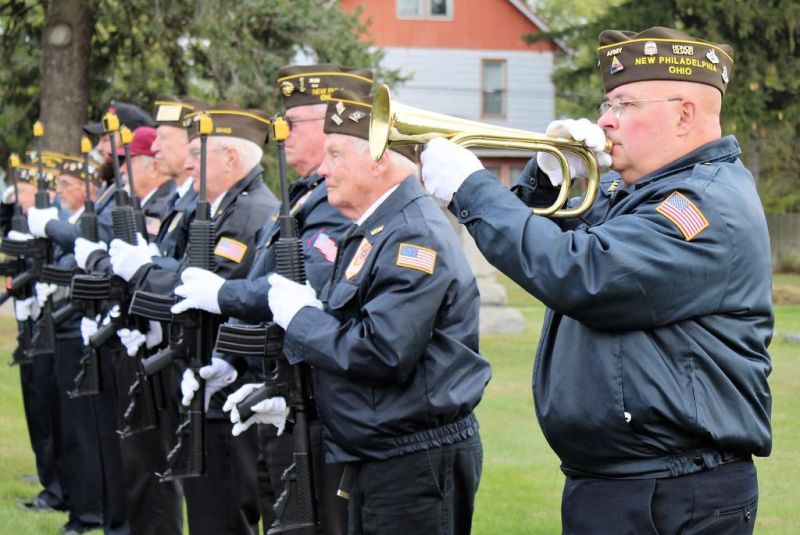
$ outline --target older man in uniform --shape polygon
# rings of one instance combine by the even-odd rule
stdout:
[[[130,160],[134,186],[133,194],[139,197],[145,220],[148,241],[153,241],[157,236],[162,220],[170,209],[173,196],[176,190],[176,182],[167,174],[163,173],[155,158],[156,153],[151,148],[156,138],[156,128],[144,126],[136,129],[129,147]],[[127,163],[119,169],[127,181]],[[125,157],[124,147],[119,147],[118,156]]]
[[[207,156],[207,193],[215,228],[215,273],[224,278],[242,278],[247,274],[255,254],[256,234],[278,207],[278,201],[263,183],[260,162],[269,131],[269,119],[257,110],[242,110],[226,102],[204,110],[213,120],[214,132],[208,137]],[[233,383],[237,377],[235,371],[206,379],[209,394],[206,398],[208,413],[207,447],[209,457],[207,478],[188,479],[183,482],[188,508],[189,527],[192,533],[254,533],[259,519],[255,472],[251,469],[256,462],[257,446],[255,432],[234,441],[220,411],[222,396],[211,397],[215,383],[225,385]],[[115,241],[110,249],[113,270],[139,289],[164,294],[171,294],[180,279],[180,272],[188,266],[188,253],[176,272],[153,263],[146,243],[135,246]],[[200,143],[194,120],[198,113],[186,116],[190,124],[188,157],[185,163],[186,173],[199,177]],[[190,369],[185,374],[195,379]],[[199,189],[197,180],[193,185]]]
[[[184,164],[188,156],[188,134],[183,122],[188,114],[207,108],[208,104],[189,97],[177,97],[162,95],[155,100],[156,137],[151,147],[155,155],[156,162],[161,172],[173,178],[177,186],[166,213],[163,218],[155,241],[161,258],[157,262],[163,266],[170,265],[176,266],[183,257],[184,250],[178,246],[186,243],[186,237],[179,234],[185,228],[180,224],[183,217],[191,217],[197,200],[197,193],[192,187],[194,178],[191,173],[184,169]]]
[[[486,258],[548,306],[534,373],[534,394],[540,426],[560,458],[566,478],[562,503],[564,533],[753,533],[758,497],[756,471],[750,455],[768,456],[771,446],[768,344],[772,335],[771,272],[768,230],[752,176],[739,161],[740,149],[734,136],[721,137],[719,116],[723,97],[732,75],[733,53],[730,47],[700,40],[675,30],[655,27],[638,33],[612,30],[601,33],[597,52],[607,98],[597,127],[587,121],[560,122],[549,129],[585,142],[590,149],[602,152],[606,137],[611,140],[612,171],[601,178],[601,194],[588,212],[577,218],[558,223],[537,216],[486,172],[472,154],[443,140],[431,142],[423,154],[423,176],[428,190],[450,203],[451,210],[472,234]],[[548,181],[562,177],[545,155],[539,154],[522,179],[527,189],[547,193]]]
[[[326,105],[325,100],[334,90],[348,88],[359,94],[369,94],[373,82],[369,71],[327,64],[283,67],[279,72],[277,82],[283,96],[286,111],[285,118],[292,129],[285,143],[287,164],[302,176],[292,184],[289,193],[290,211],[297,220],[299,237],[303,245],[305,271],[311,286],[318,290],[329,280],[336,253],[336,244],[351,222],[328,203],[325,180],[316,172],[324,157],[325,134],[323,130]],[[270,219],[261,231],[257,255],[246,279],[226,280],[204,270],[189,268],[183,274],[184,284],[175,291],[186,299],[174,307],[175,313],[191,308],[198,308],[232,317],[234,322],[260,323],[272,320],[265,289],[267,275],[276,269],[276,245],[279,235],[279,223]],[[273,426],[258,426],[260,451],[259,456],[261,511],[266,530],[275,519],[274,505],[284,488],[281,476],[292,461],[293,443],[292,433],[287,432],[278,437]],[[346,533],[346,503],[335,495],[341,472],[341,466],[330,464],[317,477],[322,477],[320,502],[323,530],[329,534]],[[226,355],[225,360],[241,374],[248,369],[262,380],[262,356],[254,356],[249,363]],[[253,389],[252,384],[243,386],[234,396],[234,401]],[[243,429],[258,420],[257,416],[236,430]]]
[[[329,102],[325,120],[326,156],[318,172],[326,178],[329,202],[355,223],[340,242],[331,278],[317,300],[317,291],[276,274],[270,275],[269,304],[276,322],[285,329],[284,354],[291,364],[305,362],[311,365],[316,406],[321,419],[326,460],[346,463],[353,476],[349,492],[349,531],[354,534],[469,533],[481,468],[482,448],[474,410],[490,377],[490,366],[478,353],[479,298],[476,282],[450,223],[423,190],[416,173],[413,148],[403,148],[403,153],[388,151],[377,163],[370,159],[367,140],[371,99],[345,92],[335,94]]]

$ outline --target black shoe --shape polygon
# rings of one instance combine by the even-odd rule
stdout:
[[[40,496],[35,496],[32,500],[20,503],[20,507],[26,510],[38,512],[59,511],[65,511],[66,507],[62,504],[52,505]]]
[[[100,530],[103,526],[100,524],[87,524],[77,521],[78,522],[71,521],[64,525],[60,529],[60,533],[63,535],[76,535],[85,533],[89,532],[93,530]]]

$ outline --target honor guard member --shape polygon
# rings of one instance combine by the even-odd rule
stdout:
[[[212,219],[215,223],[215,273],[225,278],[244,278],[248,272],[255,254],[256,233],[277,209],[278,201],[263,182],[260,163],[270,127],[269,119],[260,111],[239,109],[228,102],[204,110],[213,120],[214,132],[208,137],[207,154],[207,193],[211,206]],[[258,523],[257,486],[255,470],[257,447],[255,431],[235,440],[231,435],[229,425],[220,409],[225,397],[221,394],[209,401],[210,396],[206,397],[208,425],[207,435],[208,477],[183,480],[188,510],[189,529],[193,533],[255,533]],[[186,254],[178,272],[165,269],[153,263],[146,245],[134,246],[115,241],[110,249],[112,266],[115,272],[142,290],[164,294],[171,294],[189,260]],[[199,179],[200,145],[195,118],[199,114],[189,114],[189,152],[185,165],[186,171]],[[218,380],[224,384],[232,384],[237,377],[234,371]],[[199,189],[199,182],[195,181],[194,186]]]
[[[303,245],[305,273],[312,287],[319,291],[330,277],[336,253],[336,243],[352,222],[328,203],[325,181],[316,171],[324,158],[325,134],[323,130],[327,99],[336,89],[348,89],[358,94],[369,95],[373,83],[371,71],[328,64],[282,67],[276,80],[286,109],[285,118],[290,127],[290,134],[285,143],[286,163],[299,174],[300,178],[292,183],[289,192],[290,211],[297,221],[299,238]],[[193,307],[230,317],[235,322],[256,324],[273,320],[267,302],[267,275],[275,270],[277,261],[275,245],[279,237],[279,223],[272,217],[261,231],[255,260],[246,279],[226,280],[205,270],[190,268],[182,273],[183,284],[175,292],[186,299],[174,307],[175,314]],[[293,433],[287,432],[278,437],[274,426],[259,426],[260,507],[264,525],[269,526],[275,519],[274,505],[284,488],[281,476],[293,460]],[[341,465],[320,463],[326,469],[315,478],[321,491],[320,502],[322,526],[326,534],[346,533],[347,516],[346,503],[335,495],[341,475]],[[263,382],[263,355],[257,355],[248,362],[229,356],[201,373],[211,379],[210,373],[223,374],[233,365],[240,376],[248,369]],[[232,395],[234,400],[241,398],[255,387],[249,383]],[[315,442],[319,443],[319,425],[311,427]],[[238,427],[243,430],[256,421],[257,417]]]
[[[175,270],[184,253],[182,248],[178,249],[178,244],[185,244],[187,237],[178,235],[184,227],[180,224],[182,219],[191,215],[197,200],[197,194],[192,187],[194,177],[183,167],[188,155],[188,135],[183,123],[188,114],[207,108],[208,104],[189,97],[176,97],[163,95],[156,98],[155,107],[156,137],[152,146],[157,165],[162,173],[172,177],[177,187],[170,201],[168,210],[163,218],[155,241],[161,258],[155,262],[164,266],[171,264]]]
[[[352,482],[343,492],[349,492],[349,532],[353,534],[469,533],[482,462],[482,448],[474,410],[490,377],[490,366],[478,352],[479,295],[477,285],[451,224],[423,189],[416,174],[413,146],[387,151],[377,163],[370,159],[367,140],[371,99],[344,92],[330,98],[325,120],[326,156],[318,172],[326,178],[329,202],[355,223],[340,242],[332,276],[317,300],[317,291],[276,274],[270,275],[269,304],[275,322],[285,329],[284,354],[291,364],[305,362],[312,367],[313,389],[322,427],[327,462],[350,462],[346,470]]]
[[[56,345],[54,364],[55,377],[60,407],[61,437],[60,451],[63,459],[63,486],[68,499],[68,520],[61,530],[66,533],[82,533],[102,526],[103,500],[103,469],[100,457],[100,447],[93,400],[89,397],[72,397],[66,394],[74,388],[75,378],[79,371],[81,359],[87,350],[81,339],[79,313],[57,325],[55,333]],[[84,210],[86,195],[85,176],[89,176],[91,201],[95,196],[97,176],[94,167],[86,168],[82,156],[65,155],[60,163],[60,172],[56,182],[56,193],[60,202],[59,219],[74,225]],[[49,295],[53,301],[53,311],[58,310],[68,302],[69,288],[55,286],[51,284],[37,283],[37,297],[41,305]],[[72,269],[76,267],[74,256],[56,244],[54,248],[54,264],[61,268]]]
[[[177,186],[175,182],[169,175],[162,172],[155,159],[155,153],[152,148],[156,138],[156,129],[151,127],[139,127],[133,133],[133,137],[129,146],[132,173],[134,177],[134,194],[140,198],[142,211],[145,217],[148,241],[153,241],[157,236],[162,220],[170,209],[170,205]],[[120,172],[127,179],[127,165],[120,164]],[[125,157],[124,148],[120,147],[117,154],[121,159]]]
[[[102,121],[83,125],[84,132],[89,135],[98,137],[98,141],[94,148],[94,152],[98,154],[101,161],[98,173],[103,181],[113,183],[114,179],[110,138],[104,129]],[[139,126],[155,126],[152,117],[146,112],[136,105],[112,100],[106,111],[116,114],[120,122],[120,126],[125,126],[133,133]],[[116,147],[122,147],[119,131],[114,134]]]
[[[35,459],[38,479],[43,489],[34,498],[21,504],[27,509],[34,511],[67,510],[68,504],[64,486],[63,458],[60,454],[60,435],[61,431],[60,412],[54,373],[54,356],[50,354],[40,354],[32,362],[19,365],[23,406],[30,440]],[[24,213],[30,213],[33,209],[39,174],[37,153],[28,151],[27,156],[30,161],[22,166],[17,175],[17,183],[20,199],[20,205]],[[19,323],[40,318],[41,309],[34,292],[31,297],[15,300],[14,306],[16,319]],[[42,152],[42,161],[48,193],[53,191],[55,183],[55,169],[60,159],[51,153]],[[32,239],[33,235],[11,230],[8,239],[19,240]],[[30,349],[20,345],[16,351]]]
[[[450,203],[450,210],[465,224],[488,260],[548,306],[534,371],[534,396],[539,424],[562,463],[566,479],[562,502],[563,533],[753,533],[758,498],[756,472],[750,455],[767,456],[771,449],[769,373],[772,369],[767,349],[773,329],[770,252],[766,221],[752,176],[739,160],[741,151],[734,136],[721,137],[719,116],[723,97],[732,75],[733,51],[729,46],[704,41],[671,29],[655,27],[639,33],[611,30],[600,33],[597,54],[606,94],[597,126],[583,120],[552,123],[548,131],[582,141],[594,151],[603,151],[606,136],[611,142],[612,171],[601,178],[601,194],[585,215],[559,222],[539,217],[489,174],[469,152],[444,140],[434,140],[423,153],[423,176],[428,190]],[[529,188],[544,190],[562,177],[545,154],[539,154],[522,178]],[[586,173],[572,164],[570,174]]]

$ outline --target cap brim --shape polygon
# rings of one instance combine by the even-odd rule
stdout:
[[[82,126],[85,133],[93,135],[100,135],[104,132],[102,122],[97,122]]]

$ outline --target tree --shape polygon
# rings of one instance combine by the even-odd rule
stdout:
[[[0,156],[5,160],[11,151],[22,151],[31,140],[31,126],[38,117],[45,119],[47,149],[77,151],[82,126],[88,118],[97,120],[112,99],[136,103],[148,110],[158,93],[187,94],[215,103],[226,99],[244,107],[255,107],[271,113],[281,109],[275,79],[278,68],[290,62],[300,53],[315,61],[372,68],[378,75],[391,80],[396,74],[377,70],[381,53],[370,49],[358,13],[348,14],[339,9],[337,3],[324,0],[237,0],[196,0],[180,2],[141,0],[8,0],[0,3],[0,49],[6,65],[0,72]],[[46,39],[59,24],[70,25],[72,39],[68,48],[58,47]],[[81,101],[81,89],[86,87],[85,100]],[[89,48],[85,36],[92,36]]]
[[[566,25],[552,35],[566,41],[573,51],[562,63],[555,76],[555,83],[560,97],[558,111],[563,115],[597,117],[596,105],[602,100],[602,90],[596,68],[595,45],[600,31],[608,28],[639,30],[654,26],[673,27],[707,40],[730,44],[735,52],[735,61],[723,108],[722,122],[724,133],[734,133],[742,145],[744,162],[757,178],[763,203],[768,211],[800,211],[800,64],[798,56],[798,36],[800,32],[800,4],[792,0],[767,0],[760,2],[744,3],[737,0],[626,0],[621,2],[609,2],[607,10],[593,19]]]

